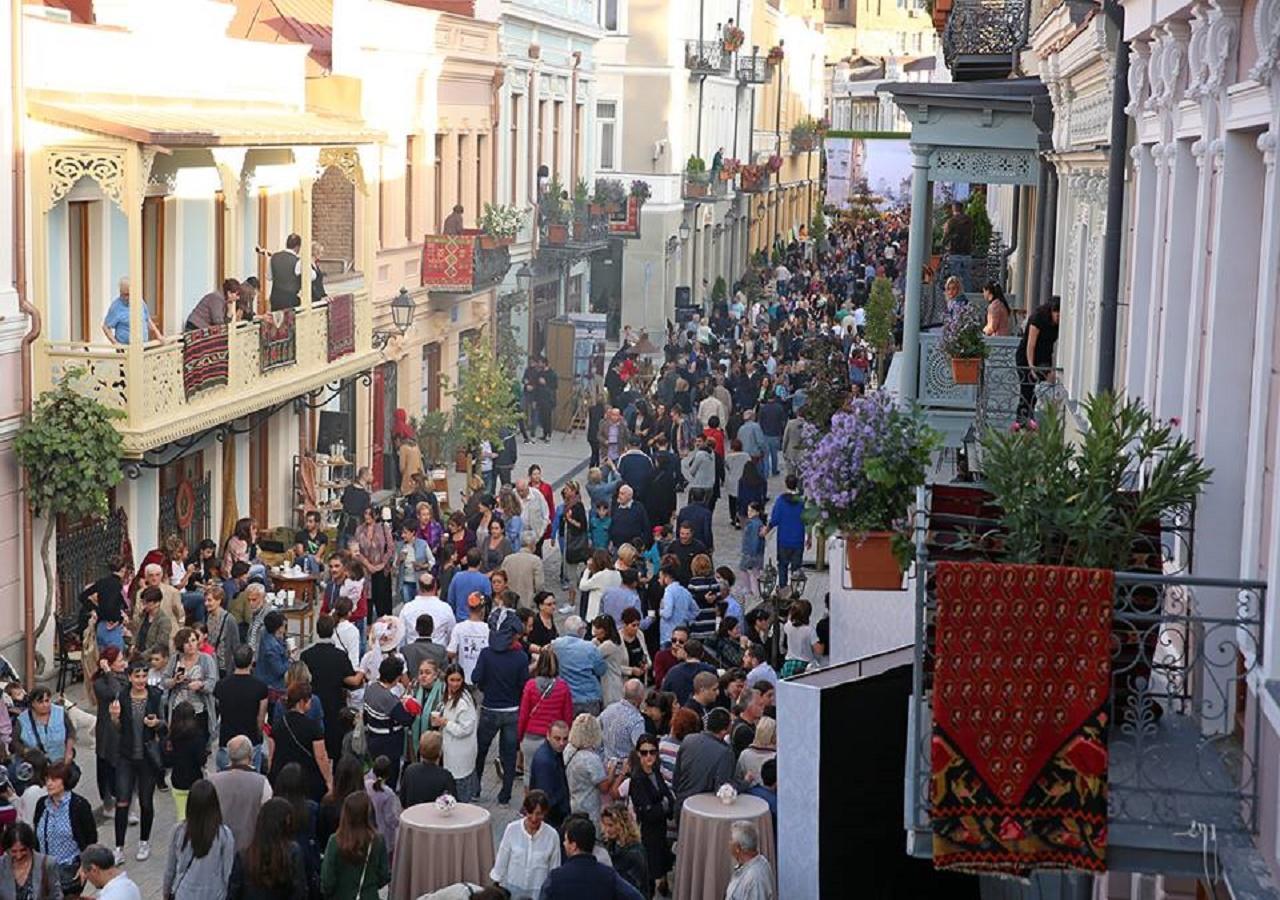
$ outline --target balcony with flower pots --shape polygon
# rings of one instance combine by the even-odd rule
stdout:
[[[767,55],[759,52],[759,48],[755,47],[750,55],[739,55],[737,60],[736,71],[739,82],[745,85],[767,84],[773,80],[775,69],[774,64]]]
[[[693,77],[726,76],[731,75],[733,54],[731,50],[727,50],[721,38],[710,40],[689,40],[685,42],[685,66]]]

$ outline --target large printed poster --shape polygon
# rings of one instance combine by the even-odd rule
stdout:
[[[881,198],[883,205],[892,206],[909,202],[912,167],[912,156],[908,138],[850,137],[829,137],[825,139],[828,180],[828,202],[840,206],[846,205],[850,197],[866,192]]]

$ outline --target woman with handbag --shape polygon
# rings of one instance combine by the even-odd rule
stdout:
[[[80,895],[84,885],[79,873],[81,851],[97,842],[98,836],[96,821],[90,801],[68,789],[69,766],[64,762],[58,762],[49,766],[45,776],[47,795],[37,800],[34,817],[34,829],[39,850],[56,864],[63,896]]]
[[[119,753],[116,764],[115,852],[117,865],[123,865],[125,838],[128,827],[129,809],[136,791],[141,815],[137,861],[144,861],[150,857],[149,841],[155,816],[154,793],[158,779],[164,772],[160,734],[164,729],[161,690],[147,684],[148,667],[146,662],[137,659],[129,668],[129,689],[112,702],[109,712],[117,732]]]
[[[53,703],[51,691],[47,687],[37,686],[30,691],[28,709],[18,717],[19,734],[18,739],[26,747],[39,749],[50,762],[62,761],[75,768],[70,787],[74,787],[79,777],[79,767],[74,765],[76,731],[73,723],[62,706]]]
[[[563,548],[561,578],[568,587],[567,603],[576,604],[576,588],[582,575],[583,566],[587,562],[590,552],[589,524],[586,508],[581,500],[580,486],[575,480],[567,481],[561,491],[563,503],[559,519]],[[554,508],[554,504],[548,501],[548,509]]]
[[[31,826],[24,822],[10,824],[5,830],[0,845],[4,852],[0,859],[0,900],[61,900],[63,893],[57,866],[50,857],[37,851],[35,833]]]
[[[390,883],[391,876],[387,849],[373,822],[372,805],[367,794],[360,792],[351,794],[344,800],[338,831],[329,839],[323,858],[321,873],[321,885],[323,896],[335,900],[377,900],[381,888]]]
[[[235,840],[230,828],[223,824],[219,800],[213,785],[205,779],[199,779],[191,787],[188,799],[186,820],[178,824],[174,831],[165,867],[162,897],[166,900],[226,900],[235,859]]]
[[[519,709],[517,735],[521,751],[527,767],[531,765],[534,756],[546,737],[548,730],[555,721],[570,722],[573,717],[572,694],[567,682],[558,675],[559,664],[555,651],[546,645],[538,655],[534,670],[534,677],[526,681],[524,685]]]

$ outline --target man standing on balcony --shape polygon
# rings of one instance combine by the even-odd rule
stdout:
[[[130,283],[128,277],[122,277],[119,282],[119,295],[110,306],[103,321],[103,329],[109,341],[116,345],[128,345],[130,341]],[[160,340],[164,336],[151,319],[148,307],[143,303],[142,310],[142,317],[145,332],[149,334],[151,339]]]
[[[302,240],[300,235],[295,233],[289,235],[286,240],[285,248],[270,255],[270,268],[271,286],[269,298],[270,308],[273,311],[295,308],[299,305],[299,296],[302,285],[302,261],[300,255]]]
[[[451,212],[445,219],[442,228],[443,235],[461,235],[464,229],[463,216],[464,208],[460,203],[453,207]]]

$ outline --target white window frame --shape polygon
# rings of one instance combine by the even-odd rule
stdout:
[[[599,149],[596,161],[596,169],[601,172],[617,172],[621,170],[621,149],[622,101],[616,97],[597,96],[594,102],[594,123],[597,145]],[[612,165],[608,166],[604,164],[604,142],[603,128],[606,123],[613,123],[613,135],[609,148],[612,158]],[[600,107],[602,103],[613,103],[614,110],[612,118],[605,118],[600,116]]]
[[[597,0],[596,6],[597,14],[597,25],[609,35],[618,35],[627,33],[627,0]],[[605,9],[609,2],[614,2],[616,6],[616,27],[609,29],[606,25]]]

